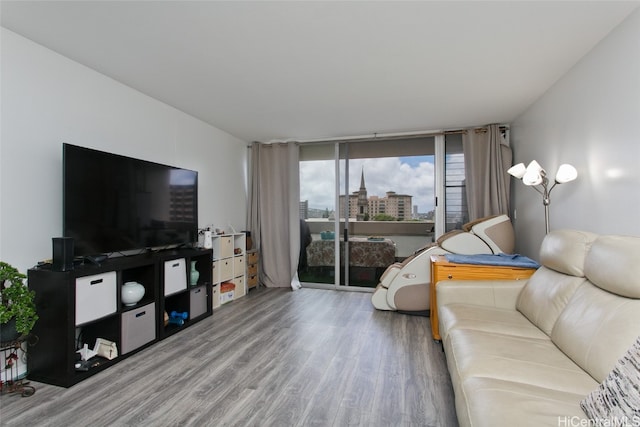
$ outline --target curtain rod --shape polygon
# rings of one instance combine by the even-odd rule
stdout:
[[[270,143],[297,142],[301,144],[326,143],[331,142],[354,142],[377,141],[386,141],[404,139],[414,139],[433,136],[460,134],[465,134],[472,129],[477,133],[485,133],[489,129],[486,127],[476,127],[478,128],[463,129],[441,130],[417,132],[395,133],[380,134],[376,133],[369,135],[312,139],[302,140],[275,140],[267,142]],[[510,127],[507,125],[500,125],[500,130],[505,130]]]

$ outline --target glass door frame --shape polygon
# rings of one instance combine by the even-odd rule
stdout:
[[[333,144],[334,168],[334,204],[336,213],[333,226],[334,234],[334,283],[302,282],[319,288],[372,292],[376,289],[350,285],[349,258],[349,236],[350,218],[349,195],[349,148],[350,140],[341,139],[324,142],[329,145]],[[434,225],[434,240],[444,234],[446,226],[445,201],[445,134],[426,134],[425,137],[433,137],[434,175],[434,208],[435,212]],[[344,193],[344,202],[341,210],[340,195]],[[341,241],[344,242],[343,255],[341,260]],[[340,165],[343,160],[345,165]]]

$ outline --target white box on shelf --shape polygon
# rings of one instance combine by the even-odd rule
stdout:
[[[234,293],[236,286],[234,283],[230,282],[225,282],[220,285],[220,303],[223,304],[232,301],[234,298]]]
[[[164,262],[164,295],[166,296],[178,292],[187,288],[186,273],[186,262],[185,257]]]
[[[226,291],[228,292],[221,293],[220,296],[220,304],[224,304],[233,300],[234,296],[234,291]]]
[[[87,322],[92,321],[116,312],[117,308],[116,271],[109,272],[90,276],[80,277],[76,279],[76,291],[75,324],[80,325]]]

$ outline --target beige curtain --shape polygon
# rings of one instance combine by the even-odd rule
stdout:
[[[499,125],[494,124],[480,129],[469,129],[463,136],[463,146],[465,165],[467,199],[470,221],[490,215],[509,214],[509,187],[510,183],[509,176],[506,171],[511,166],[512,154],[507,138],[503,134]]]
[[[250,200],[248,212],[248,222],[252,237],[260,253],[260,283],[268,287],[291,287],[295,289],[300,287],[297,275],[300,241],[299,218],[299,148],[297,143],[288,143],[266,144],[255,142],[251,148],[251,177]]]

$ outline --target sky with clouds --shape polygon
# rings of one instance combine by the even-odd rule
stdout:
[[[351,159],[349,165],[349,193],[359,190],[361,173],[364,169],[365,184],[368,196],[375,196],[384,197],[387,191],[394,191],[399,194],[407,194],[413,196],[412,205],[418,205],[418,213],[426,213],[434,209],[434,164],[433,156],[416,156],[412,157],[399,157],[360,159]],[[317,161],[300,161],[300,201],[308,200],[310,208],[334,210],[334,160],[319,160]]]

